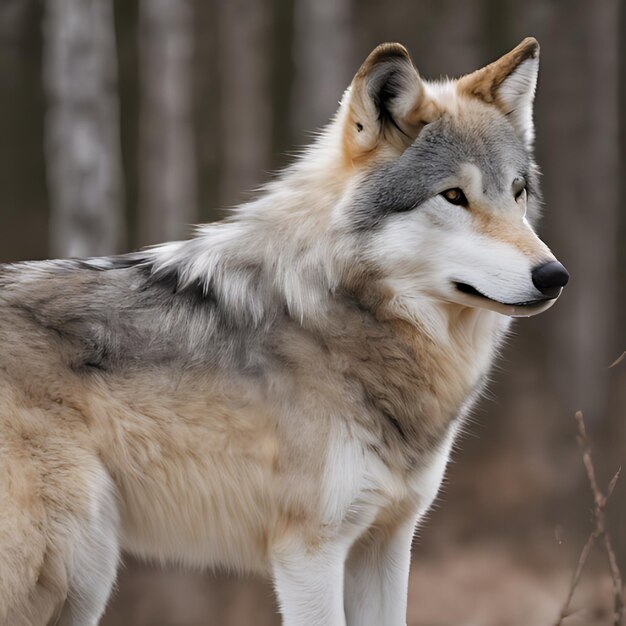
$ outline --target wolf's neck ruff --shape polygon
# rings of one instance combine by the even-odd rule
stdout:
[[[420,455],[438,447],[453,419],[463,414],[463,405],[479,391],[494,351],[509,321],[489,311],[466,309],[432,301],[426,296],[409,301],[399,298],[391,283],[374,266],[368,267],[366,259],[345,258],[340,242],[343,237],[359,237],[337,225],[335,231],[325,223],[325,234],[311,241],[312,230],[319,220],[333,221],[332,211],[311,216],[309,206],[316,201],[300,190],[298,169],[288,173],[281,185],[294,187],[290,193],[268,191],[260,200],[240,208],[232,221],[202,227],[194,239],[154,248],[143,262],[149,281],[164,282],[179,294],[195,289],[200,297],[215,302],[234,329],[244,325],[272,336],[271,349],[277,362],[290,364],[302,377],[317,360],[316,371],[333,371],[336,377],[345,381],[360,409],[344,409],[353,417],[358,414],[362,426],[377,433],[377,453],[404,472],[416,466]],[[318,354],[312,344],[321,342],[326,352],[302,364],[301,354]],[[348,246],[353,255],[360,252],[357,245]],[[288,199],[290,205],[282,207],[279,202]]]

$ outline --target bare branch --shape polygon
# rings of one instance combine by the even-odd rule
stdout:
[[[611,480],[607,488],[606,500],[608,500],[611,496],[613,492],[618,479],[621,473],[621,467],[620,467],[615,474]]]
[[[581,552],[576,569],[571,581],[568,595],[561,611],[559,620],[555,626],[561,626],[563,619],[568,616],[568,610],[575,590],[592,547],[599,534],[596,528],[590,535]]]
[[[614,367],[621,363],[626,357],[626,351],[624,351],[609,367],[609,369]]]
[[[597,484],[594,467],[591,456],[590,442],[586,432],[583,415],[581,411],[577,411],[575,415],[578,425],[579,434],[577,439],[583,458],[583,462],[586,470],[596,506],[601,509],[605,506],[605,499],[600,490]]]
[[[624,610],[623,587],[621,575],[608,533],[604,532],[604,542],[609,562],[611,573],[613,586],[614,606],[614,614],[613,619],[614,626],[621,626],[623,623]]]
[[[593,494],[595,506],[594,511],[595,527],[582,550],[572,579],[567,597],[562,609],[556,626],[560,626],[568,613],[569,606],[591,549],[598,537],[602,537],[609,564],[613,587],[614,605],[613,626],[623,626],[624,616],[624,606],[622,578],[614,551],[607,530],[604,510],[609,499],[613,492],[621,471],[621,467],[614,475],[608,485],[606,495],[601,492],[598,486],[591,453],[590,441],[586,431],[582,411],[577,411],[575,415],[578,426],[578,434],[577,438],[591,489]],[[617,364],[625,356],[623,355],[613,365]]]

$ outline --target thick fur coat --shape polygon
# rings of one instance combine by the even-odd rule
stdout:
[[[334,119],[311,148],[253,202],[239,208],[228,221],[201,227],[193,238],[121,257],[24,263],[3,267],[0,281],[0,625],[96,625],[112,590],[121,550],[150,559],[264,572],[273,576],[284,621],[288,626],[398,626],[405,623],[407,582],[413,529],[435,498],[458,426],[479,393],[511,315],[531,315],[552,305],[562,285],[539,283],[535,268],[558,263],[532,229],[539,201],[532,147],[532,104],[538,65],[538,44],[529,38],[497,62],[459,80],[428,84],[419,77],[403,47],[393,43],[378,47],[359,70]]]

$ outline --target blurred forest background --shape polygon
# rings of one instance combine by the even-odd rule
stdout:
[[[491,385],[455,455],[444,490],[415,542],[410,594],[409,626],[554,624],[581,547],[592,525],[592,503],[575,438],[574,410],[584,410],[602,485],[626,459],[626,362],[607,368],[626,348],[626,6],[619,0],[385,0],[0,0],[0,261],[114,253],[189,234],[189,223],[219,219],[224,208],[252,197],[248,191],[269,178],[331,115],[362,59],[380,41],[399,41],[408,47],[422,76],[459,75],[488,63],[531,34],[541,42],[541,68],[536,106],[537,156],[544,173],[545,213],[540,233],[572,274],[570,284],[555,307],[539,317],[518,321]],[[266,581],[158,568],[126,559],[117,592],[103,621],[104,626],[233,626],[278,624],[271,588]],[[612,593],[603,555],[597,552],[573,600],[575,615],[564,624],[609,624]],[[626,481],[620,480],[607,510],[621,568],[626,571]]]

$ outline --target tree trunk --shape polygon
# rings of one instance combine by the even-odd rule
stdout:
[[[193,137],[193,95],[192,91],[193,53],[193,8],[190,0],[140,0],[139,21],[140,46],[139,50],[141,102],[140,107],[139,186],[140,240],[144,245],[187,236],[190,224],[197,220],[196,193],[196,166]]]
[[[271,98],[271,71],[270,62],[271,5],[269,0],[219,0],[219,13],[218,46],[220,57],[219,69],[220,91],[220,146],[222,158],[220,177],[220,200],[223,205],[231,205],[245,198],[243,194],[265,180],[271,161],[272,123]]]
[[[353,12],[353,0],[295,0],[294,11],[294,38],[295,81],[293,95],[291,121],[294,135],[302,144],[307,140],[307,134],[323,126],[335,112],[344,91],[349,85],[356,70],[353,54],[354,49],[352,24]]]
[[[111,0],[47,0],[44,24],[44,80],[48,103],[45,129],[47,170],[51,209],[50,228],[50,250],[53,255],[79,257],[114,253],[121,247],[122,227],[122,184],[117,77],[117,61],[112,6]]]
[[[540,157],[550,168],[545,175],[546,208],[545,215],[546,238],[571,273],[572,278],[558,306],[558,320],[553,316],[548,337],[550,373],[570,413],[577,409],[584,409],[590,426],[607,418],[608,383],[607,368],[619,350],[616,341],[618,274],[617,270],[618,232],[619,155],[618,134],[618,0],[607,0],[595,3],[592,11],[584,1],[563,8],[551,7],[544,56],[542,62],[546,80],[539,82],[545,107],[540,118],[545,126],[538,130],[543,141]],[[570,35],[579,32],[574,46]]]
[[[221,169],[219,143],[219,105],[218,101],[219,81],[219,68],[220,64],[218,42],[218,10],[217,3],[204,0],[194,0],[194,23],[193,30],[195,54],[194,71],[194,107],[195,143],[198,178],[198,218],[200,222],[208,222],[219,219],[219,177]]]

